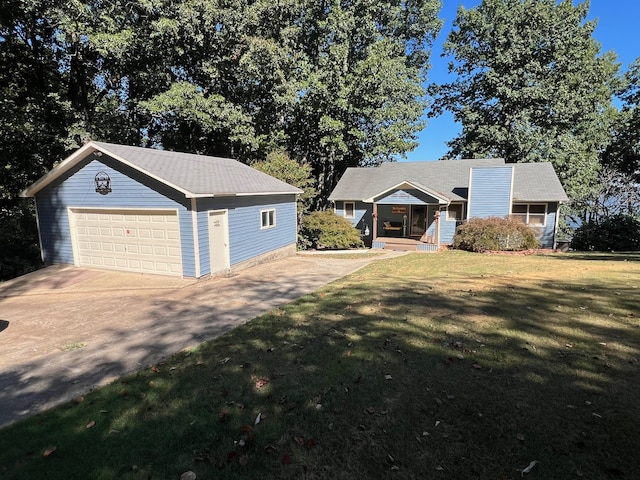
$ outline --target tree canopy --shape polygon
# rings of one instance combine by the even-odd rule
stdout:
[[[569,196],[578,205],[596,187],[600,154],[608,143],[612,109],[612,93],[618,68],[614,54],[600,54],[600,46],[592,37],[596,22],[586,21],[589,6],[587,2],[576,5],[570,0],[483,0],[478,7],[467,10],[460,6],[454,27],[445,44],[445,53],[453,57],[449,70],[458,76],[453,82],[431,88],[437,98],[431,115],[449,110],[462,125],[462,132],[449,143],[451,156],[470,157],[487,156],[504,158],[508,162],[552,162]]]

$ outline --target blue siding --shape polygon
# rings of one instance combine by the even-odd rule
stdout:
[[[443,244],[449,244],[449,245],[453,243],[453,239],[458,222],[454,220],[447,220],[446,215],[446,210],[441,211],[440,224],[440,242]]]
[[[206,200],[200,199],[197,202],[197,229],[200,260],[200,272],[202,276],[211,273],[210,260],[209,235],[209,211],[203,208]]]
[[[403,189],[398,189],[375,201],[379,204],[396,205],[422,205],[438,203],[438,200],[418,190],[413,189],[401,190]]]
[[[354,201],[352,202],[348,201],[345,203],[355,203],[354,218],[346,218],[356,228],[360,230],[362,238],[365,243],[365,245],[370,246],[373,239],[373,219],[372,215],[373,211],[373,204],[366,203],[359,201]],[[344,201],[335,201],[335,210],[337,215],[344,217]],[[369,235],[365,237],[364,233],[367,226],[369,229]]]
[[[295,195],[271,195],[269,196],[241,197],[224,197],[198,200],[198,233],[200,240],[201,275],[210,274],[210,263],[208,241],[208,210],[228,210],[230,262],[232,266],[260,255],[285,247],[296,244],[297,238],[297,230],[296,226],[297,218]],[[261,210],[276,209],[276,224],[274,228],[261,229]]]
[[[505,217],[510,214],[513,170],[513,166],[507,166],[503,167],[480,167],[471,169],[471,173],[469,191],[468,218]]]
[[[181,246],[183,262],[183,276],[195,276],[193,240],[190,214],[187,210],[187,200],[178,197],[176,192],[161,183],[145,177],[138,172],[106,156],[100,157],[91,156],[38,193],[36,198],[44,262],[51,263],[74,264],[71,238],[71,231],[67,208],[72,207],[165,209],[177,209],[181,231]],[[95,192],[94,176],[101,171],[106,172],[111,179],[112,192],[105,196]]]

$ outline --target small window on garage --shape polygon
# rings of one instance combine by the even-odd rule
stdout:
[[[273,228],[275,225],[276,216],[275,209],[271,209],[267,210],[261,210],[261,229]]]
[[[345,202],[344,205],[344,217],[347,218],[354,218],[355,216],[355,203],[353,202]]]
[[[463,220],[463,204],[459,203],[457,204],[450,204],[447,208],[447,221],[459,221]]]

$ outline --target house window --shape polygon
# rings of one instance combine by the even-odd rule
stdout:
[[[524,224],[534,226],[544,226],[546,222],[546,204],[513,204],[511,217],[512,219]]]
[[[354,218],[355,216],[355,203],[353,202],[345,202],[344,205],[344,217],[347,218]]]
[[[459,221],[463,220],[463,204],[450,204],[447,208],[447,217],[446,217],[448,221]]]
[[[261,210],[261,229],[265,229],[275,227],[275,209],[268,210]]]

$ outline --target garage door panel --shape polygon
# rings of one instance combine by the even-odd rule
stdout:
[[[124,270],[145,273],[155,273],[177,275],[182,275],[182,267],[179,225],[177,212],[161,211],[113,211],[73,210],[75,244],[78,248],[77,257],[80,265]]]

